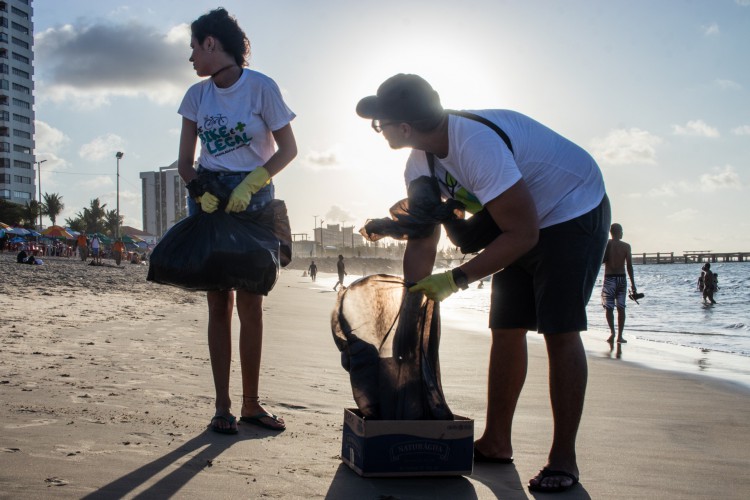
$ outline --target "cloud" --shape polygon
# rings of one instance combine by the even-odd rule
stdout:
[[[714,22],[708,25],[701,26],[701,30],[702,30],[704,35],[707,36],[717,36],[720,34],[720,30],[718,24]]]
[[[742,125],[732,129],[732,133],[736,135],[750,135],[750,125]]]
[[[337,152],[337,148],[332,148],[324,152],[316,151],[310,151],[305,157],[305,164],[310,168],[317,171],[322,170],[328,170],[340,168],[339,153]]]
[[[666,218],[672,221],[679,222],[690,222],[694,220],[699,213],[696,209],[689,208],[667,215]]]
[[[658,187],[653,188],[648,191],[646,195],[649,197],[658,198],[663,198],[667,197],[672,198],[677,196],[678,186],[672,183],[668,183]]]
[[[747,7],[750,6],[750,0],[735,0],[735,2],[739,5],[743,7]]]
[[[724,79],[716,79],[714,82],[720,89],[725,90],[742,90],[742,85],[732,80]]]
[[[661,138],[646,131],[635,128],[613,130],[605,138],[595,138],[592,142],[591,149],[594,156],[604,164],[620,165],[625,164],[641,164],[656,165],[656,146],[663,142]]]
[[[728,165],[723,168],[724,169],[715,168],[713,173],[700,175],[700,189],[705,192],[711,192],[728,189],[738,190],[742,188],[743,186],[738,174],[732,166]]]
[[[35,120],[35,144],[37,155],[42,154],[54,154],[65,144],[70,141],[70,138],[61,131],[40,120]]]
[[[348,222],[351,223],[356,220],[358,220],[358,218],[350,212],[334,204],[328,211],[323,219],[328,223],[332,223],[337,222],[344,223]]]
[[[111,133],[96,138],[90,142],[82,146],[79,150],[79,156],[84,159],[96,161],[111,158],[114,162],[115,152],[125,149],[123,148],[124,140],[119,136]]]
[[[99,107],[108,104],[111,98],[116,96],[133,97],[144,96],[158,104],[178,103],[186,88],[196,78],[187,60],[189,56],[189,31],[186,25],[175,26],[165,34],[135,21],[119,24],[114,24],[101,21],[92,22],[80,21],[76,24],[69,24],[52,28],[38,34],[35,39],[35,66],[38,70],[37,98],[42,101],[49,100],[56,102],[72,101],[76,106]]]
[[[652,198],[673,198],[677,197],[681,194],[688,194],[700,192],[707,193],[713,193],[718,191],[731,190],[741,190],[744,186],[734,167],[727,165],[722,168],[714,167],[710,173],[702,174],[697,181],[688,181],[670,182],[653,188],[648,191],[645,196]]]
[[[673,134],[681,136],[698,136],[712,138],[718,138],[720,135],[718,129],[710,126],[701,120],[690,120],[685,126],[677,125],[673,125]]]

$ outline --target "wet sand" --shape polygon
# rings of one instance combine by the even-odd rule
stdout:
[[[213,411],[213,388],[205,336],[206,310],[204,295],[145,282],[146,266],[94,267],[73,259],[47,258],[44,267],[16,264],[14,255],[0,253],[0,397],[0,497],[9,498],[137,498],[389,498],[530,498],[524,484],[544,463],[551,435],[551,418],[546,387],[546,358],[542,342],[531,340],[529,373],[514,424],[515,465],[476,465],[472,476],[434,479],[361,479],[339,461],[343,408],[352,406],[350,386],[330,333],[330,314],[336,296],[328,284],[336,281],[332,275],[321,274],[315,285],[298,270],[283,270],[279,282],[265,302],[265,330],[260,398],[270,410],[284,417],[289,429],[281,434],[242,424],[238,436],[219,435],[205,430]],[[644,368],[592,354],[587,402],[579,437],[580,486],[558,498],[746,498],[750,492],[750,477],[746,470],[750,457],[750,395],[748,391],[703,377]],[[489,339],[485,332],[467,331],[463,322],[444,320],[441,352],[442,378],[447,400],[455,412],[475,418],[475,435],[483,430]],[[232,394],[240,403],[239,360],[233,362]]]

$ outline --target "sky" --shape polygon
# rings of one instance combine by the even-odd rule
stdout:
[[[65,207],[61,219],[74,216],[96,198],[113,210],[117,202],[115,152],[126,153],[120,164],[120,211],[126,225],[142,228],[140,173],[172,164],[177,158],[180,118],[176,111],[187,88],[198,80],[189,61],[189,23],[220,4],[236,17],[252,43],[250,67],[275,79],[297,118],[291,123],[298,143],[299,157],[275,178],[277,197],[286,200],[294,233],[311,234],[316,223],[362,226],[367,219],[387,216],[389,206],[406,196],[402,170],[409,150],[394,150],[354,112],[358,99],[374,93],[381,82],[396,73],[416,73],[426,78],[439,93],[444,107],[456,109],[509,108],[533,117],[588,150],[600,165],[613,209],[613,221],[621,223],[634,252],[750,251],[750,0],[462,0],[352,2],[348,0],[278,0],[274,2],[179,0],[34,0],[35,60],[36,160],[42,160],[42,192],[61,194]]]

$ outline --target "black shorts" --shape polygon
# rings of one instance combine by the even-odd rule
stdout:
[[[587,330],[586,306],[589,300],[599,272],[607,242],[611,219],[611,208],[606,194],[599,206],[587,213],[569,221],[554,225],[540,230],[538,243],[533,249],[515,262],[493,276],[489,327],[495,329],[513,329],[520,328],[546,334],[566,333]]]

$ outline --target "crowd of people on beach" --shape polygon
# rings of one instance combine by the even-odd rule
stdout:
[[[84,231],[77,235],[75,240],[55,240],[44,242],[29,240],[5,243],[0,247],[0,251],[17,252],[17,262],[21,262],[22,256],[25,263],[43,264],[42,257],[55,257],[72,258],[77,255],[82,261],[87,261],[90,256],[92,265],[102,265],[102,259],[111,259],[119,266],[123,261],[133,264],[147,263],[149,253],[148,249],[134,248],[128,251],[121,237],[106,244],[102,242],[98,235],[93,235],[90,239]]]

